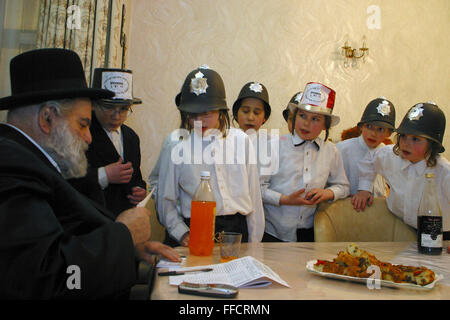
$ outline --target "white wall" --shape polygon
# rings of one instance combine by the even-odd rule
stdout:
[[[411,106],[418,102],[435,101],[445,112],[449,122],[450,72],[448,31],[450,27],[450,2],[446,0],[373,1],[355,0],[229,0],[225,1],[201,0],[133,0],[128,66],[134,73],[134,94],[143,99],[143,105],[137,106],[128,122],[140,135],[141,140],[143,176],[147,177],[157,159],[160,147],[165,136],[180,124],[174,99],[189,71],[202,64],[207,64],[221,75],[225,83],[228,105],[232,106],[242,85],[249,81],[260,81],[268,88],[272,110],[272,114],[265,128],[282,128],[283,133],[287,131],[281,113],[294,93],[300,90],[310,81],[320,81],[336,90],[337,94],[334,112],[341,116],[341,123],[330,132],[334,141],[339,140],[341,131],[353,126],[358,122],[367,103],[373,98],[384,96],[393,102],[397,111],[397,125]],[[367,36],[367,45],[370,49],[369,59],[353,68],[344,68],[340,48],[348,35],[350,45],[360,47],[363,34]],[[367,12],[368,7],[374,4],[380,8],[381,29],[368,29],[367,20],[373,17],[373,12]],[[450,159],[450,137],[448,128],[444,140],[445,156]]]
[[[449,0],[413,0],[403,1],[381,0],[199,0],[132,0],[128,56],[128,67],[134,71],[134,95],[143,99],[143,105],[136,107],[128,122],[141,137],[143,176],[147,177],[157,159],[164,136],[179,125],[179,116],[173,100],[188,72],[202,64],[207,64],[220,73],[225,83],[229,107],[233,104],[242,85],[249,81],[261,81],[268,89],[273,113],[264,128],[280,128],[282,133],[288,132],[281,114],[291,96],[310,81],[320,81],[338,91],[334,113],[341,115],[341,123],[331,131],[331,139],[338,141],[341,131],[356,124],[368,102],[377,96],[385,96],[393,102],[397,110],[397,126],[410,106],[416,103],[433,100],[443,109],[450,123],[450,62],[448,56],[450,45],[448,38],[450,4]],[[370,54],[366,62],[352,68],[344,68],[340,48],[348,37],[351,46],[360,46],[362,35],[366,35]],[[380,8],[381,29],[369,29],[367,23],[373,16],[373,12],[366,12],[370,5],[376,5]],[[450,159],[450,129],[447,129],[444,140],[445,156]],[[0,111],[0,121],[5,117]],[[7,71],[2,67],[2,76]],[[3,91],[1,96],[10,95]]]

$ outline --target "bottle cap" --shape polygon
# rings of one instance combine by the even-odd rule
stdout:
[[[425,176],[427,178],[434,178],[434,174],[432,173],[426,173]]]
[[[210,176],[210,172],[208,171],[201,171],[200,176],[201,174],[201,178],[209,178]]]

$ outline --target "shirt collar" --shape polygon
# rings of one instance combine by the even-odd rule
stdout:
[[[424,159],[416,163],[412,163],[412,162],[408,160],[402,159],[401,170],[405,170],[410,167],[414,170],[417,176],[423,176],[427,167],[426,164],[426,160]]]
[[[361,146],[363,147],[365,151],[372,150],[372,149],[367,146],[366,142],[365,142],[363,137],[362,134],[359,137],[358,135],[358,140]],[[376,148],[373,149],[375,149],[379,148],[385,145],[382,141]]]
[[[364,150],[367,151],[370,149],[365,142],[363,137],[362,134],[357,138],[359,143]]]
[[[20,129],[9,123],[3,123],[6,125],[16,130],[22,134],[24,136],[43,153],[52,165],[57,169],[59,173],[62,173],[57,163],[41,146],[32,138],[23,131]]]
[[[427,167],[426,162],[426,161],[425,159],[420,161],[419,162],[414,164],[413,167],[418,177],[419,176],[424,176]]]
[[[321,146],[323,141],[322,139],[318,137],[315,139],[310,141],[301,139],[294,130],[294,136],[293,134],[292,139],[293,145],[297,147],[302,145],[306,143],[307,142],[313,143],[317,148],[319,150]]]
[[[107,130],[106,128],[102,127],[109,136],[113,136],[112,135],[113,132],[117,132],[120,136],[121,134],[121,129],[120,125],[117,129],[113,130]]]

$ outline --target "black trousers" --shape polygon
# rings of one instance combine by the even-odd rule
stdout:
[[[215,221],[215,233],[224,231],[227,232],[236,232],[242,234],[242,242],[248,242],[248,228],[246,218],[245,216],[239,213],[233,214],[235,215],[216,216]],[[176,240],[172,238],[166,230],[166,234],[164,244],[168,245],[174,247],[181,245]],[[190,226],[190,218],[183,218],[187,226]]]
[[[314,228],[310,228],[308,229],[297,229],[297,242],[314,242]],[[262,242],[285,242],[265,232],[263,237]]]

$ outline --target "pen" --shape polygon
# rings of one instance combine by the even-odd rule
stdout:
[[[184,275],[185,273],[198,272],[209,272],[214,270],[211,268],[205,268],[203,269],[188,270],[182,271],[175,271],[161,272],[157,274],[160,276],[169,276]]]

